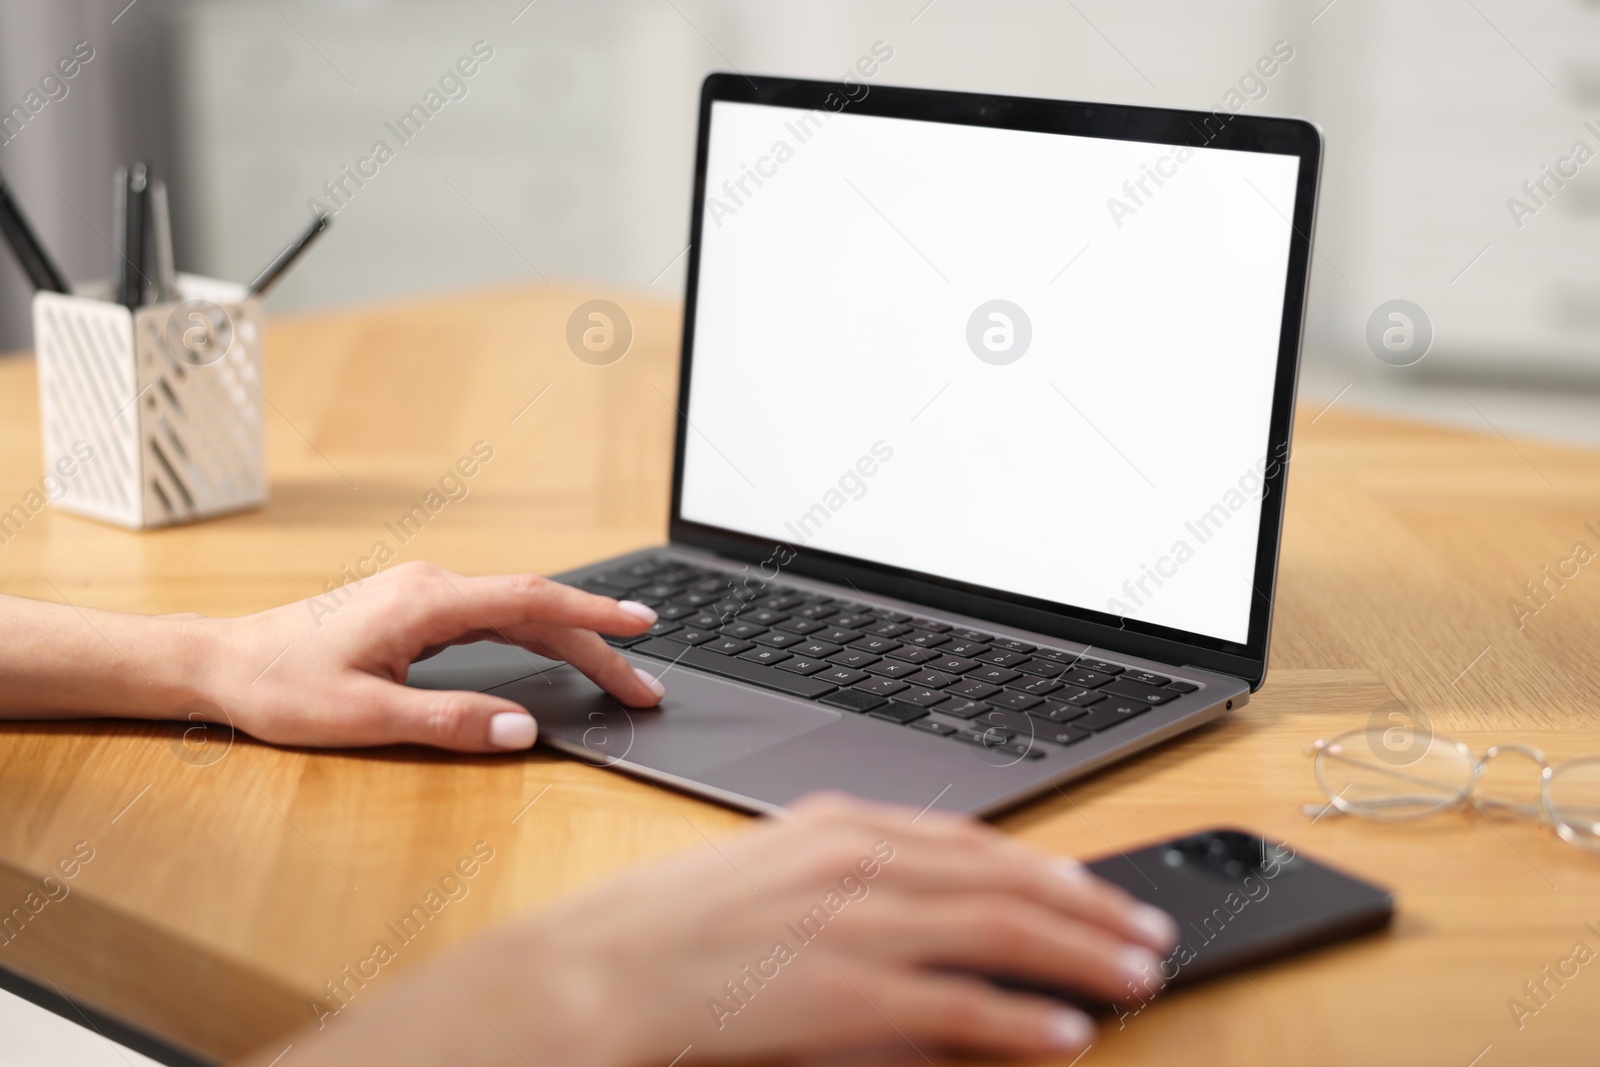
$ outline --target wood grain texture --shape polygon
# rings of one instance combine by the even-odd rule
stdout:
[[[1106,1030],[1084,1063],[1206,1062],[1280,1065],[1591,1063],[1600,974],[1591,964],[1538,1005],[1522,988],[1583,941],[1600,950],[1600,863],[1532,825],[1459,814],[1401,828],[1304,817],[1299,807],[1318,798],[1305,745],[1356,725],[1397,699],[1477,748],[1496,741],[1531,741],[1558,757],[1600,752],[1600,564],[1584,568],[1520,621],[1510,605],[1579,541],[1600,550],[1600,455],[1369,418],[1314,406],[1297,431],[1270,676],[1250,706],[1226,721],[1005,817],[999,825],[1039,847],[1089,857],[1202,826],[1248,826],[1397,889],[1401,912],[1392,932],[1177,994]],[[174,726],[92,722],[0,726],[0,907],[8,912],[80,841],[95,848],[62,902],[49,904],[0,947],[0,959],[217,1055],[233,1054],[313,1019],[312,1000],[340,980],[359,998],[469,933],[640,860],[697,847],[744,824],[743,815],[552,756],[465,758],[407,749],[337,754],[270,748],[243,738],[196,753]],[[106,608],[239,614],[319,592],[378,542],[461,571],[557,570],[663,540],[666,523],[679,318],[669,302],[614,294],[635,321],[634,348],[615,366],[589,367],[564,348],[565,320],[589,291],[539,287],[284,320],[270,329],[266,388],[273,497],[266,509],[188,528],[137,535],[45,509],[0,548],[0,592]],[[21,357],[0,363],[0,510],[37,484],[40,467],[33,363]],[[363,987],[342,976],[474,846],[494,857]],[[478,440],[495,449],[463,499],[451,503],[404,545],[389,528]],[[1514,996],[1540,1010],[1518,1027],[1507,1004]]]

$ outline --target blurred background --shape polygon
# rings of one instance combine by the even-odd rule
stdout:
[[[1483,429],[1600,444],[1600,265],[1591,251],[1600,220],[1600,1],[1586,0],[640,0],[0,0],[0,168],[75,282],[109,274],[110,175],[116,162],[146,158],[171,186],[179,268],[244,281],[254,274],[319,205],[338,209],[335,228],[271,298],[274,312],[569,275],[676,300],[682,291],[698,81],[712,69],[836,78],[880,39],[894,49],[879,83],[1215,109],[1237,92],[1244,113],[1304,115],[1322,126],[1327,145],[1302,397],[1308,402],[1399,412]],[[1435,338],[1424,360],[1400,369],[1378,360],[1366,340],[1374,311],[1399,298],[1423,309]],[[492,54],[421,131],[403,144],[389,129],[477,42]],[[31,345],[26,284],[10,259],[0,256],[0,352]],[[93,52],[76,76],[32,110],[29,93],[81,41]],[[382,139],[395,153],[359,185],[345,177]],[[1251,72],[1276,47],[1293,53],[1271,79]]]

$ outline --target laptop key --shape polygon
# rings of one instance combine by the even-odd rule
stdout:
[[[819,640],[841,645],[845,645],[861,638],[863,635],[860,631],[834,625],[816,633],[815,637]]]
[[[1074,720],[1074,724],[1096,732],[1113,727],[1148,711],[1150,706],[1141,703],[1114,699],[1109,699],[1100,705],[1092,709],[1084,716]]]
[[[1027,736],[1038,730],[1038,721],[1020,712],[990,708],[981,715],[972,725],[973,729],[996,727],[1005,729],[1017,735]]]
[[[621,637],[609,635],[604,636],[603,640],[608,644],[617,648],[627,648],[651,638],[648,633],[631,637]]]
[[[1013,683],[1013,687],[1023,692],[1039,696],[1045,696],[1064,688],[1063,683],[1052,679],[1042,678],[1036,678],[1029,680],[1025,677]]]
[[[707,630],[684,628],[664,638],[666,640],[687,645],[699,645],[716,639],[720,636],[713,631]]]
[[[902,636],[901,640],[905,643],[925,648],[933,648],[948,643],[950,639],[942,634],[918,630],[914,630]]]
[[[1092,670],[1077,669],[1070,672],[1063,677],[1064,682],[1084,688],[1092,689],[1100,687],[1110,681],[1113,676]]]
[[[960,680],[958,676],[931,669],[926,669],[906,679],[913,685],[934,689],[941,689]]]
[[[856,690],[842,690],[820,698],[819,703],[860,713],[867,712],[886,703],[884,698]]]
[[[890,620],[884,620],[865,627],[864,632],[871,635],[887,637],[895,637],[910,632],[912,628]]]
[[[1081,658],[1076,662],[1077,667],[1109,675],[1119,674],[1126,670],[1122,666],[1102,660],[1093,658]]]
[[[939,670],[954,674],[963,674],[979,665],[977,661],[957,656],[946,655],[942,652],[927,664],[932,669]]]
[[[739,658],[753,662],[773,666],[792,658],[790,653],[771,648],[757,647],[740,654]]]
[[[825,628],[823,623],[802,617],[796,616],[776,625],[775,628],[799,635],[808,635]]]
[[[681,624],[668,620],[659,620],[646,631],[644,636],[651,637],[663,636],[677,631],[683,628]]]
[[[951,635],[957,639],[983,643],[989,642],[994,638],[990,635],[976,630],[957,628],[950,631]]]
[[[831,666],[823,661],[804,657],[796,656],[778,665],[778,669],[804,675],[811,675],[822,671]]]
[[[880,657],[854,649],[845,649],[834,655],[827,657],[832,662],[839,665],[858,669],[879,661]]]
[[[1003,685],[1021,676],[1018,672],[997,666],[986,665],[968,673],[967,677],[972,680],[985,682],[995,685]]]
[[[912,645],[902,645],[884,654],[891,658],[914,664],[921,664],[933,659],[937,658],[937,653],[931,650]]]
[[[1172,681],[1169,677],[1141,669],[1129,669],[1123,673],[1122,678],[1146,685],[1159,687],[1168,685]]]
[[[817,659],[826,659],[841,651],[841,646],[812,638],[793,648],[797,654]]]
[[[696,607],[700,607],[713,603],[719,599],[717,595],[697,592],[686,592],[676,596],[674,601]]]
[[[1075,725],[1053,725],[1048,727],[1040,729],[1034,736],[1040,739],[1064,746],[1075,744],[1092,736],[1092,732]]]
[[[1001,752],[1024,758],[1044,758],[1045,752],[1039,747],[1023,740],[1000,740],[981,733],[973,733],[966,731],[959,731],[951,736],[959,740],[993,751]]]
[[[759,603],[759,608],[780,612],[784,612],[795,606],[805,603],[803,597],[790,593],[782,593],[766,598]]]
[[[728,623],[720,629],[723,634],[734,638],[747,639],[766,632],[765,627],[742,621]]]
[[[868,636],[849,643],[853,648],[878,655],[883,655],[900,647],[899,643],[891,638],[872,636]]]
[[[1071,721],[1081,717],[1087,713],[1087,709],[1050,700],[1045,700],[1040,705],[1027,709],[1026,714],[1035,718],[1048,720],[1055,723],[1062,723]]]
[[[1077,661],[1078,657],[1076,653],[1067,652],[1059,650],[1040,648],[1033,653],[1034,657],[1048,660],[1065,665],[1071,665]]]
[[[908,688],[908,684],[904,682],[882,677],[877,677],[857,684],[854,688],[858,690],[886,697],[891,696]]]
[[[698,609],[691,606],[673,602],[669,602],[656,608],[659,618],[670,620],[676,620],[696,613]]]
[[[1065,668],[1057,664],[1037,659],[1029,659],[1024,662],[1017,664],[1016,669],[1024,673],[1044,678],[1054,678],[1064,673]]]
[[[949,736],[957,732],[957,728],[953,726],[927,718],[921,718],[906,724],[914,729],[918,729],[941,736]]]
[[[986,652],[980,653],[976,658],[984,662],[1004,667],[1011,667],[1028,661],[1029,657],[1022,653],[1000,649],[992,649]]]
[[[989,703],[1001,707],[1021,711],[1035,706],[1042,702],[1043,698],[1016,691],[1007,691],[999,695],[990,697]]]
[[[1175,680],[1167,683],[1166,688],[1173,690],[1181,694],[1191,693],[1197,691],[1200,687],[1193,683],[1187,681]]]
[[[814,620],[822,620],[839,613],[839,606],[831,601],[818,602],[799,609],[794,613],[798,616]]]
[[[868,712],[869,716],[904,725],[929,714],[924,708],[898,701],[892,701],[886,705]]]
[[[804,698],[813,699],[833,691],[834,685],[800,675],[787,673],[739,658],[717,654],[698,647],[686,647],[667,638],[649,639],[631,650],[687,666]]]
[[[1035,652],[1038,647],[1028,643],[1006,638],[996,638],[991,642],[998,648],[1026,654]]]
[[[976,700],[980,700],[1000,691],[1000,687],[989,683],[968,678],[946,688],[948,693]]]
[[[850,686],[868,677],[865,672],[845,667],[833,666],[815,675],[818,680],[830,682],[839,686]]]
[[[980,642],[959,639],[942,647],[941,652],[949,655],[974,658],[980,653],[990,650],[988,645]]]
[[[763,626],[771,626],[783,621],[789,617],[783,613],[763,607],[752,610],[742,615],[741,620]]]
[[[1158,705],[1178,699],[1178,694],[1165,690],[1127,680],[1126,676],[1113,680],[1101,690],[1111,696]]]
[[[921,707],[931,707],[941,703],[948,699],[945,694],[932,689],[912,687],[896,695],[895,700],[911,703]]]
[[[847,628],[860,628],[881,620],[877,616],[869,612],[848,611],[829,620],[836,626]]]
[[[913,618],[910,623],[920,629],[940,633],[945,633],[953,629],[950,625],[933,620],[918,618]]]
[[[988,705],[973,700],[960,698],[939,705],[936,710],[943,715],[947,715],[963,719],[971,719],[990,710]]]
[[[899,678],[918,673],[920,668],[915,665],[895,660],[885,659],[866,668],[871,673],[890,678]]]
[[[776,630],[772,630],[756,636],[753,640],[759,644],[774,648],[786,648],[804,642],[804,638],[797,635]]]
[[[755,647],[751,642],[729,637],[720,637],[718,639],[702,645],[704,649],[730,656],[738,655]]]
[[[1085,690],[1079,689],[1070,695],[1056,694],[1059,699],[1064,699],[1070,704],[1077,706],[1087,707],[1105,700],[1105,695],[1095,690]]]

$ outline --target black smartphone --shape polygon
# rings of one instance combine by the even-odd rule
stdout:
[[[1142,987],[1129,990],[1136,998],[1127,1011],[1164,989],[1198,981],[1245,966],[1383,928],[1394,917],[1393,893],[1298,853],[1289,845],[1236,829],[1211,829],[1088,863],[1089,871],[1170,914],[1180,927],[1179,942]]]
[[[1080,995],[1002,979],[1005,986],[1048,993],[1093,1011],[1113,1011],[1120,1017],[1135,1014],[1158,993],[1256,963],[1386,927],[1395,912],[1392,892],[1299,854],[1289,845],[1236,829],[1211,829],[1087,863],[1090,872],[1170,914],[1179,926],[1179,943],[1141,983],[1130,983],[1127,1004],[1117,1005],[1087,1001]]]

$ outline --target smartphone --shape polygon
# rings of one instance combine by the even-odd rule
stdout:
[[[1090,872],[1170,914],[1179,926],[1179,943],[1141,983],[1130,983],[1128,1004],[1088,1003],[1079,995],[1006,980],[1003,985],[1046,992],[1091,1010],[1114,1011],[1120,1018],[1137,1013],[1157,993],[1250,965],[1386,927],[1395,912],[1392,892],[1297,853],[1290,845],[1236,829],[1211,829],[1087,863]]]

